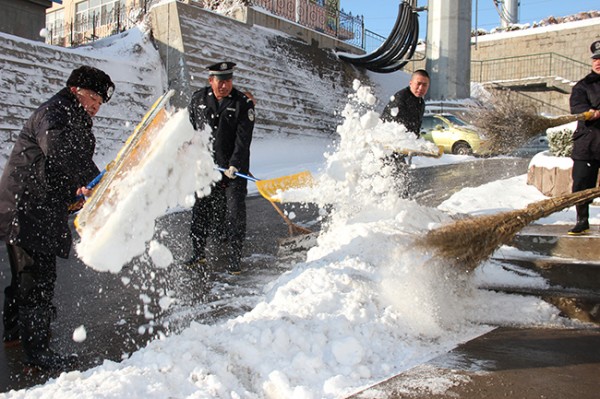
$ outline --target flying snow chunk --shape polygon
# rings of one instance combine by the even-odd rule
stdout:
[[[157,267],[161,268],[165,268],[169,266],[173,261],[173,256],[170,250],[156,240],[152,240],[149,245],[149,254],[153,262]]]
[[[82,325],[81,325],[74,330],[72,338],[74,342],[82,342],[86,340],[87,336],[86,330],[84,326]]]

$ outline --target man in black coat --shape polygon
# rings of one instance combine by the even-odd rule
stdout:
[[[598,179],[598,173],[600,166],[600,41],[596,41],[591,45],[592,59],[592,71],[574,86],[570,98],[570,107],[572,115],[588,111],[595,113],[588,121],[579,121],[573,136],[573,149],[572,153],[573,165],[572,173],[573,183],[572,192],[582,191],[586,189],[596,187]],[[577,219],[575,226],[567,232],[571,235],[583,235],[589,230],[589,203],[576,205]]]
[[[422,69],[414,71],[409,82],[409,86],[397,92],[383,110],[381,117],[382,121],[396,122],[405,126],[408,131],[412,132],[418,137],[420,137],[420,130],[425,110],[425,103],[424,98],[429,88],[430,82],[429,74]]]
[[[249,174],[250,149],[255,117],[253,101],[244,94],[233,87],[233,69],[236,64],[232,62],[221,62],[208,67],[210,85],[193,93],[188,109],[191,123],[196,130],[202,130],[207,126],[212,133],[213,159],[217,166],[226,169],[221,180],[213,186],[210,194],[205,197],[197,198],[192,210],[191,234],[193,249],[192,258],[185,263],[190,267],[206,263],[205,247],[209,238],[225,243],[228,254],[228,271],[232,274],[239,274],[241,270],[240,262],[246,231],[246,210],[247,180],[236,176],[237,172]]]
[[[56,277],[56,257],[68,258],[72,242],[71,233],[68,225],[69,209],[77,197],[92,193],[85,186],[100,173],[93,160],[95,138],[92,132],[92,118],[98,111],[101,105],[109,100],[114,90],[114,85],[108,75],[96,68],[83,66],[72,71],[65,87],[34,111],[17,138],[0,180],[0,239],[6,242],[11,270],[11,285],[5,288],[4,319],[4,345],[21,342],[29,365],[45,369],[61,369],[70,367],[75,359],[57,354],[49,348],[50,324],[56,312],[52,302]]]

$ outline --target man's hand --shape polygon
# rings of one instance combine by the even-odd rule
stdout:
[[[232,166],[230,166],[224,173],[226,177],[230,178],[231,179],[235,179],[237,176],[234,174],[238,172],[238,170],[236,167]]]

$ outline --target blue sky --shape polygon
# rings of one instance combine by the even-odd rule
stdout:
[[[354,15],[365,15],[365,28],[387,38],[396,19],[399,4],[401,0],[341,0],[341,7],[345,12],[350,12]],[[583,11],[600,10],[600,0],[520,0],[519,23],[530,23],[544,19],[550,16],[556,17],[570,15]],[[473,8],[473,27],[475,22],[475,7],[478,3],[478,24],[479,28],[489,31],[494,28],[500,26],[500,20],[492,0],[472,0]],[[426,11],[420,14],[420,37],[426,37]],[[427,5],[427,0],[418,0],[418,7]]]

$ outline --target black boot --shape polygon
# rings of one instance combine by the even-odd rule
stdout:
[[[20,343],[19,324],[18,319],[19,321],[18,307],[12,286],[7,286],[4,291],[5,295],[3,314],[3,323],[4,327],[3,334],[4,347],[10,347],[18,345]]]
[[[77,362],[77,355],[72,355],[64,356],[53,351],[49,348],[50,338],[50,326],[52,315],[51,309],[35,308],[31,309],[19,307],[19,321],[22,345],[26,356],[25,363],[29,366],[35,367],[47,371],[68,371],[74,368]]]
[[[227,268],[227,272],[232,275],[240,275],[242,271],[241,270],[242,244],[241,240],[230,240],[229,261]]]
[[[571,229],[568,232],[569,235],[586,235],[589,229],[589,224],[587,219],[578,219],[578,220],[575,226]]]

